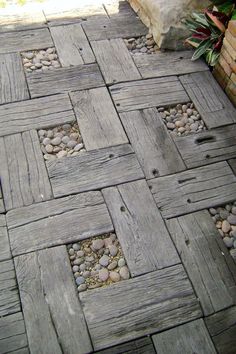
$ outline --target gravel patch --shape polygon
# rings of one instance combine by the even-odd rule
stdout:
[[[46,130],[42,129],[38,131],[38,134],[41,145],[41,149],[43,153],[45,160],[51,160],[68,156],[76,156],[85,150],[82,138],[80,133],[79,128],[77,123],[72,123],[70,124],[68,123],[61,126],[55,127],[51,129]]]
[[[112,233],[103,235],[72,244],[68,246],[68,252],[78,292],[89,290],[115,283],[122,280],[126,280],[130,278],[130,273],[123,255],[122,250],[116,235]]]
[[[155,53],[160,50],[159,49],[154,40],[152,34],[147,34],[146,36],[142,36],[137,38],[134,38],[124,39],[126,45],[129,50],[132,54],[151,54]]]
[[[31,51],[23,52],[21,53],[23,65],[25,70],[27,73],[38,72],[42,72],[55,69],[61,67],[56,50],[55,48],[48,48],[44,50]]]
[[[232,255],[235,254],[236,244],[236,200],[235,202],[216,208],[210,208],[209,211],[216,226],[226,246],[229,250]]]
[[[185,104],[178,104],[177,106],[170,108],[159,107],[158,110],[168,130],[170,131],[172,135],[179,136],[185,136],[191,134],[200,132],[207,129],[199,113],[194,106],[192,102]]]

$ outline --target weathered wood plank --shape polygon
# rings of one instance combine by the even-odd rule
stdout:
[[[173,76],[168,77],[159,78],[116,84],[110,87],[110,91],[118,111],[121,112],[142,109],[154,107],[158,106],[173,105],[182,102],[188,102],[189,98],[182,86],[177,77]]]
[[[180,80],[194,104],[196,108],[201,115],[208,128],[214,128],[236,122],[236,111],[233,105],[228,98],[222,89],[213,77],[211,73],[209,72],[193,73],[188,75],[180,76]]]
[[[103,194],[114,224],[116,232],[122,247],[131,275],[136,276],[150,272],[159,269],[180,263],[179,257],[171,240],[167,230],[147,185],[145,180],[141,180],[109,188],[103,190]]]
[[[122,0],[116,1],[118,0],[111,0],[110,2],[106,1],[104,4],[104,6],[108,14],[109,18],[115,19],[116,18],[122,18],[122,19],[131,17],[136,18],[137,18],[137,16],[127,1]]]
[[[208,332],[205,326],[203,319],[199,319],[189,323],[179,326],[156,335],[152,336],[153,342],[158,354],[181,354],[186,353],[209,354],[216,354],[216,351]]]
[[[169,174],[185,170],[186,169],[182,159],[165,126],[159,113],[156,108],[149,108],[151,109],[121,113],[120,115],[123,125],[136,154],[145,174],[148,179],[155,177]]]
[[[173,175],[162,177],[147,181],[151,189],[157,204],[164,218],[169,218],[220,205],[232,201],[236,199],[236,178],[226,161],[178,173]]]
[[[52,27],[50,29],[59,57],[62,66],[65,67],[82,64],[87,64],[96,62],[91,48],[83,30],[80,24],[74,24],[70,25]]]
[[[0,106],[0,136],[3,136],[33,129],[48,128],[54,126],[74,121],[75,117],[72,108],[68,95],[62,94],[63,95],[58,95],[19,102]]]
[[[17,313],[7,316],[0,318],[0,353],[3,354],[11,352],[12,353],[21,353],[25,349],[27,354],[27,339],[26,335],[25,330],[24,320],[21,312],[17,312]]]
[[[205,316],[221,310],[230,306],[236,303],[236,266],[228,252],[208,212],[206,211],[200,211],[195,213],[172,219],[167,221],[167,226],[180,256],[201,304]]]
[[[231,307],[231,308],[220,312],[209,317],[204,319],[205,321],[213,341],[219,354],[235,354],[236,342],[236,335],[235,337],[236,329],[236,307]]]
[[[106,84],[112,84],[118,82],[135,80],[142,79],[124,42],[120,37],[118,39],[95,41],[91,42],[92,47],[98,63],[104,77]]]
[[[0,159],[0,174],[5,207],[8,210],[37,202],[48,200],[52,198],[52,193],[51,188],[39,142],[37,132],[33,130],[21,134],[10,135],[0,139],[0,148],[1,152]]]
[[[26,327],[29,343],[31,353],[62,353],[81,354],[91,352],[92,349],[82,309],[77,296],[70,264],[66,247],[62,246],[18,257],[15,259],[16,269],[24,316],[26,321]],[[43,348],[38,338],[44,338],[44,343]]]
[[[186,74],[194,72],[210,70],[206,64],[203,60],[191,61],[193,52],[188,50],[187,51],[167,52],[159,52],[152,55],[134,55],[133,58],[136,65],[143,78],[161,77],[165,76]]]
[[[9,231],[10,242],[13,255],[18,255],[27,252],[75,241],[108,232],[113,231],[113,226],[102,196],[100,192],[90,192],[59,199],[24,207],[19,209],[15,209],[7,213],[7,220]]]
[[[64,159],[58,159],[47,163],[47,166],[52,187],[54,196],[57,197],[74,193],[80,193],[80,192],[103,188],[143,178],[144,176],[137,159],[130,145],[126,144],[123,145],[86,152],[78,156]]]
[[[8,260],[6,261],[0,262],[0,317],[3,316],[12,314],[21,310],[20,307],[20,303],[15,275],[13,262],[12,260]]]
[[[128,140],[112,102],[109,94],[106,88],[97,88],[91,90],[76,92],[70,94],[78,122],[83,138],[85,145],[87,151],[121,144],[128,143]]]
[[[0,215],[0,246],[1,244],[0,251],[0,261],[2,261],[7,260],[11,258],[11,254],[9,241],[8,234],[7,230],[5,217],[4,215]]]
[[[228,162],[235,175],[236,175],[236,158],[234,159],[230,159]]]
[[[126,343],[120,345],[96,352],[96,354],[156,354],[153,344],[150,338],[151,337],[145,337],[140,339]]]
[[[46,21],[42,10],[36,10],[31,7],[30,11],[27,11],[18,7],[17,9],[17,13],[12,11],[7,8],[3,9],[1,7],[0,33],[1,32],[5,32],[25,30],[47,27],[45,23]]]
[[[48,29],[44,28],[42,29],[20,31],[5,33],[0,33],[0,42],[1,44],[0,49],[0,53],[4,53],[18,52],[27,50],[40,49],[47,48],[53,46],[53,42]]]
[[[0,184],[0,213],[4,213],[5,211],[5,209],[2,195],[1,186],[1,182]]]
[[[27,74],[27,79],[30,93],[32,98],[60,93],[64,93],[70,91],[82,90],[87,89],[104,86],[104,82],[100,72],[97,64],[90,64],[86,65],[80,65],[71,67],[61,68],[42,73],[34,73],[34,75]]]
[[[236,124],[212,130],[203,132],[196,135],[192,135],[183,137],[174,137],[174,140],[181,155],[187,167],[190,168],[206,165],[210,163],[216,162],[236,157]]]
[[[131,17],[133,18],[122,17],[113,19],[109,19],[102,17],[92,21],[86,21],[82,23],[82,25],[89,40],[94,41],[106,39],[123,38],[137,37],[147,34],[147,29],[144,25],[139,18]]]
[[[181,265],[171,267],[146,274],[131,280],[120,282],[106,288],[96,289],[90,292],[85,293],[80,293],[80,299],[82,303],[85,316],[95,350],[108,347],[116,344],[160,331],[169,327],[195,319],[201,316],[201,311],[196,298],[193,293],[191,285]]]
[[[24,100],[29,98],[29,94],[25,78],[23,66],[21,60],[20,53],[11,53],[9,54],[0,54],[0,79],[1,77],[0,84],[0,104],[8,103],[11,102]]]

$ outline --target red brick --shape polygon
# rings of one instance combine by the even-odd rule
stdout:
[[[230,79],[225,90],[228,96],[234,105],[236,106],[236,86]]]
[[[236,20],[231,20],[228,25],[228,29],[233,36],[236,37]]]
[[[234,73],[232,73],[230,78],[232,82],[236,85],[236,74]]]
[[[224,46],[223,46],[221,50],[221,56],[222,54],[224,58],[230,66],[232,70],[232,71],[236,73],[236,61],[234,61]]]
[[[223,45],[226,49],[227,51],[235,62],[236,59],[236,50],[234,50],[234,49],[231,45],[226,38],[224,38]]]
[[[236,49],[236,37],[233,36],[229,30],[226,30],[225,35],[225,37],[230,44],[234,49],[235,51]]]
[[[232,73],[232,69],[228,63],[222,55],[221,55],[219,59],[219,64],[221,65],[225,72],[228,77],[230,77]]]
[[[229,80],[229,78],[225,72],[224,70],[218,62],[214,67],[213,74],[215,78],[223,89],[226,87]]]

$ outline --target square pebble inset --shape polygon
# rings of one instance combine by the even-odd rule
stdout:
[[[158,51],[159,51],[159,49],[154,40],[152,34],[148,34],[145,36],[143,36],[136,38],[123,39],[129,51],[133,54],[152,54]]]
[[[85,150],[81,134],[77,123],[68,123],[61,126],[55,127],[51,129],[46,130],[42,129],[38,131],[39,140],[41,144],[41,149],[45,160],[51,160],[68,156],[76,156]]]
[[[210,208],[209,211],[216,226],[226,246],[230,251],[236,249],[236,200],[235,202],[227,204],[227,205],[215,208]]]
[[[74,243],[68,246],[68,252],[78,292],[89,290],[112,284],[122,280],[126,280],[130,278],[130,273],[128,268],[119,242],[115,234],[108,234],[102,235]]]
[[[185,104],[178,104],[177,106],[170,108],[159,107],[157,112],[160,112],[162,118],[167,128],[171,133],[172,135],[179,136],[185,136],[191,134],[200,132],[207,129],[199,113],[195,108],[192,102]]]
[[[58,56],[56,52],[56,48],[52,47],[54,48],[48,48],[44,50],[37,50],[25,52],[22,52],[21,55],[24,68],[27,73],[38,72],[42,72],[62,67],[59,61]]]

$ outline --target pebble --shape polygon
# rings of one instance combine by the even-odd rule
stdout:
[[[111,255],[112,256],[116,256],[118,252],[118,248],[114,245],[110,245],[109,247],[109,251]]]
[[[129,50],[130,50],[133,55],[144,54],[151,54],[156,52],[160,50],[159,49],[156,44],[151,33],[148,33],[147,35],[136,38],[132,38],[126,39],[124,40],[128,49]]]
[[[105,282],[109,277],[109,273],[108,269],[104,268],[100,270],[99,271],[99,278],[100,280]]]
[[[121,266],[119,273],[122,279],[126,280],[130,278],[130,274],[128,269],[127,266],[123,266],[122,268]]]
[[[231,229],[231,227],[230,223],[226,220],[225,219],[222,223],[222,227],[221,228],[224,233],[228,233]]]
[[[126,265],[126,262],[124,258],[120,258],[118,262],[118,267],[122,267]]]
[[[47,144],[45,147],[46,152],[48,153],[52,153],[53,151],[53,146],[51,144]]]
[[[226,236],[223,240],[227,248],[231,248],[232,247],[234,242],[233,238],[227,237]]]
[[[87,285],[86,284],[82,284],[77,287],[77,288],[79,292],[83,292],[83,291],[87,290]]]
[[[99,261],[100,265],[104,266],[105,268],[109,263],[109,259],[110,259],[107,255],[103,255],[100,259]]]
[[[35,71],[38,72],[60,67],[60,62],[59,62],[57,54],[55,52],[55,48],[48,48],[45,52],[44,50],[29,52],[25,52],[21,53],[23,65],[27,72],[31,72]],[[50,49],[50,53],[49,54],[48,49]]]
[[[114,282],[119,282],[121,277],[120,278],[120,274],[114,271],[111,271],[109,274],[110,279]]]
[[[67,142],[67,147],[69,148],[73,148],[72,149],[77,145],[76,141],[72,140],[69,140],[68,144]]]
[[[51,140],[51,144],[55,146],[62,144],[61,143],[61,138],[57,136],[58,137],[56,137]]]
[[[77,256],[79,257],[83,257],[84,255],[84,251],[80,250],[77,251]]]
[[[79,270],[79,269],[78,265],[74,265],[72,268],[73,272],[78,272]]]
[[[236,215],[234,214],[230,214],[227,219],[230,224],[235,225],[236,225]]]
[[[95,240],[94,240],[92,244],[92,248],[95,250],[99,250],[104,247],[104,240],[102,239],[97,239]]]
[[[111,262],[108,266],[108,270],[112,270],[116,268],[117,266],[117,261],[115,261]]]
[[[85,278],[81,276],[79,277],[77,277],[76,280],[76,284],[79,285],[86,283],[85,282]]]
[[[74,151],[79,151],[85,146],[81,143],[80,143],[76,145],[75,144]]]
[[[63,151],[59,151],[57,154],[57,157],[60,158],[67,156],[67,152],[65,150],[61,150]]]
[[[42,145],[46,145],[45,146],[50,144],[51,142],[52,141],[48,138],[44,138],[42,143],[44,144]]]

